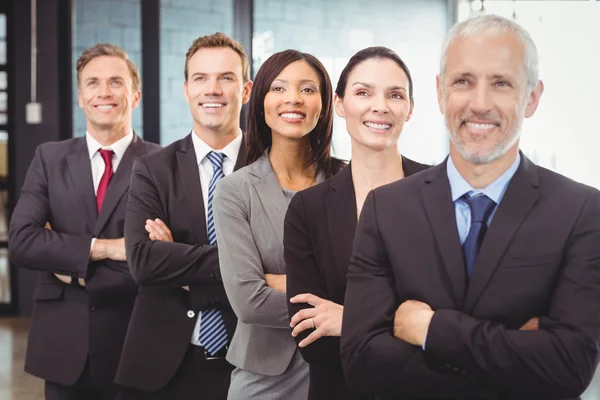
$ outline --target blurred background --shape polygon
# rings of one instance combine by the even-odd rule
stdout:
[[[546,86],[536,115],[524,123],[521,145],[527,156],[537,163],[581,182],[600,188],[600,168],[595,160],[600,149],[600,78],[600,0],[544,1],[492,0],[177,0],[0,0],[0,317],[0,346],[0,399],[42,399],[41,382],[23,373],[24,348],[36,274],[12,267],[7,257],[7,231],[10,215],[35,149],[40,143],[85,135],[85,119],[76,102],[75,61],[84,49],[99,42],[109,42],[122,46],[141,70],[142,78],[142,104],[134,113],[134,130],[147,140],[166,145],[190,133],[192,121],[183,93],[183,71],[186,51],[196,37],[218,31],[226,33],[241,42],[252,61],[253,76],[270,54],[290,48],[313,54],[326,65],[334,87],[342,69],[355,52],[367,46],[380,45],[394,49],[408,64],[414,79],[415,110],[401,137],[400,146],[402,153],[421,162],[434,164],[443,160],[448,151],[448,139],[436,99],[435,82],[444,35],[452,24],[482,13],[495,13],[513,19],[529,30],[538,47],[540,58],[540,76]],[[343,121],[336,116],[334,131],[334,152],[337,157],[350,159],[350,143]],[[600,399],[600,382],[594,383],[585,395],[584,400]]]

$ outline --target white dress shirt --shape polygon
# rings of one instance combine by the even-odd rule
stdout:
[[[86,132],[86,142],[90,159],[93,182],[94,192],[96,195],[101,178],[105,170],[105,164],[103,159],[99,152],[100,149],[112,150],[114,153],[112,159],[112,166],[114,174],[128,147],[131,143],[133,139],[133,131],[131,130],[128,134],[109,146],[103,146],[91,136],[90,132]],[[96,239],[97,238],[93,238],[90,247],[90,253]]]
[[[130,131],[127,135],[117,141],[109,146],[103,146],[98,142],[86,131],[86,141],[91,164],[93,183],[95,194],[97,194],[98,186],[105,169],[105,164],[99,152],[100,149],[111,150],[114,152],[112,162],[113,172],[116,173],[118,166],[133,138],[133,131]]]
[[[223,173],[226,176],[232,173],[234,169],[242,142],[243,136],[240,129],[238,136],[221,150],[213,150],[208,144],[198,137],[194,131],[192,131],[192,140],[198,164],[201,188],[203,199],[205,215],[208,215],[208,194],[210,182],[213,176],[213,169],[212,164],[206,156],[210,151],[222,152],[226,156],[223,161]],[[199,341],[199,337],[201,318],[200,312],[191,339],[191,343],[195,345],[200,345]]]

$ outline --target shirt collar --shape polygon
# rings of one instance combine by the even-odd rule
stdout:
[[[122,138],[115,142],[109,146],[103,146],[96,140],[92,136],[87,130],[86,133],[86,140],[90,161],[96,153],[101,149],[109,149],[113,151],[116,158],[120,160],[123,156],[129,145],[133,139],[133,130],[130,130],[130,132]]]
[[[474,189],[462,176],[458,171],[452,160],[451,156],[448,157],[446,168],[451,190],[452,198],[453,202],[454,202],[466,194],[474,191],[485,195],[497,204],[499,204],[507,188],[509,183],[519,166],[521,158],[519,152],[516,158],[512,165],[498,178],[490,184],[485,189]]]
[[[198,165],[203,161],[207,154],[212,151],[224,153],[227,157],[227,158],[235,163],[237,159],[242,142],[243,136],[240,128],[239,133],[234,140],[233,140],[222,149],[220,150],[216,150],[211,147],[198,136],[193,130],[192,133],[192,140],[195,152]]]

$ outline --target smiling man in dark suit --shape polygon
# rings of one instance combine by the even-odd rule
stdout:
[[[437,83],[439,104],[450,133],[450,155],[441,165],[371,192],[364,206],[355,238],[345,301],[341,350],[347,383],[367,393],[379,393],[381,398],[458,399],[557,399],[578,397],[590,383],[597,365],[600,339],[600,192],[534,164],[518,150],[522,121],[534,115],[544,88],[538,77],[538,55],[530,34],[514,22],[494,15],[470,19],[453,27],[446,41]]]
[[[26,356],[25,371],[46,380],[45,393],[48,400],[87,399],[115,399],[117,392],[114,377],[137,290],[126,263],[124,241],[125,209],[133,163],[136,158],[159,148],[156,144],[146,143],[132,131],[131,113],[140,101],[140,80],[137,68],[121,48],[109,44],[99,44],[84,51],[77,62],[78,101],[86,116],[86,136],[38,146],[26,177],[19,200],[12,217],[9,235],[10,258],[17,266],[39,271],[39,281],[34,293],[34,307]]]
[[[241,45],[224,34],[216,34],[197,38],[187,52],[184,73],[184,93],[193,118],[193,132],[160,151],[138,160],[134,168],[125,232],[127,256],[134,279],[141,285],[128,332],[117,376],[117,382],[125,387],[121,399],[210,399],[226,399],[232,367],[224,358],[236,325],[236,319],[228,301],[221,279],[212,212],[212,200],[216,183],[222,177],[245,165],[247,159],[240,124],[241,106],[249,100],[251,85],[248,59]]]

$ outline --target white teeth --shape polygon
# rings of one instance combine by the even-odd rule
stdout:
[[[364,125],[365,125],[372,128],[380,130],[386,130],[390,128],[392,126],[389,124],[380,124],[369,122],[365,122]]]
[[[224,106],[224,104],[220,103],[204,103],[202,106],[206,108],[219,108]]]
[[[496,125],[492,124],[484,124],[467,122],[466,125],[470,128],[480,130],[487,130],[495,128]]]
[[[106,110],[114,108],[114,106],[112,105],[98,105],[100,106],[97,106],[95,107],[103,110]]]
[[[283,113],[280,115],[282,118],[289,119],[304,119],[305,117],[304,115],[295,113]]]

